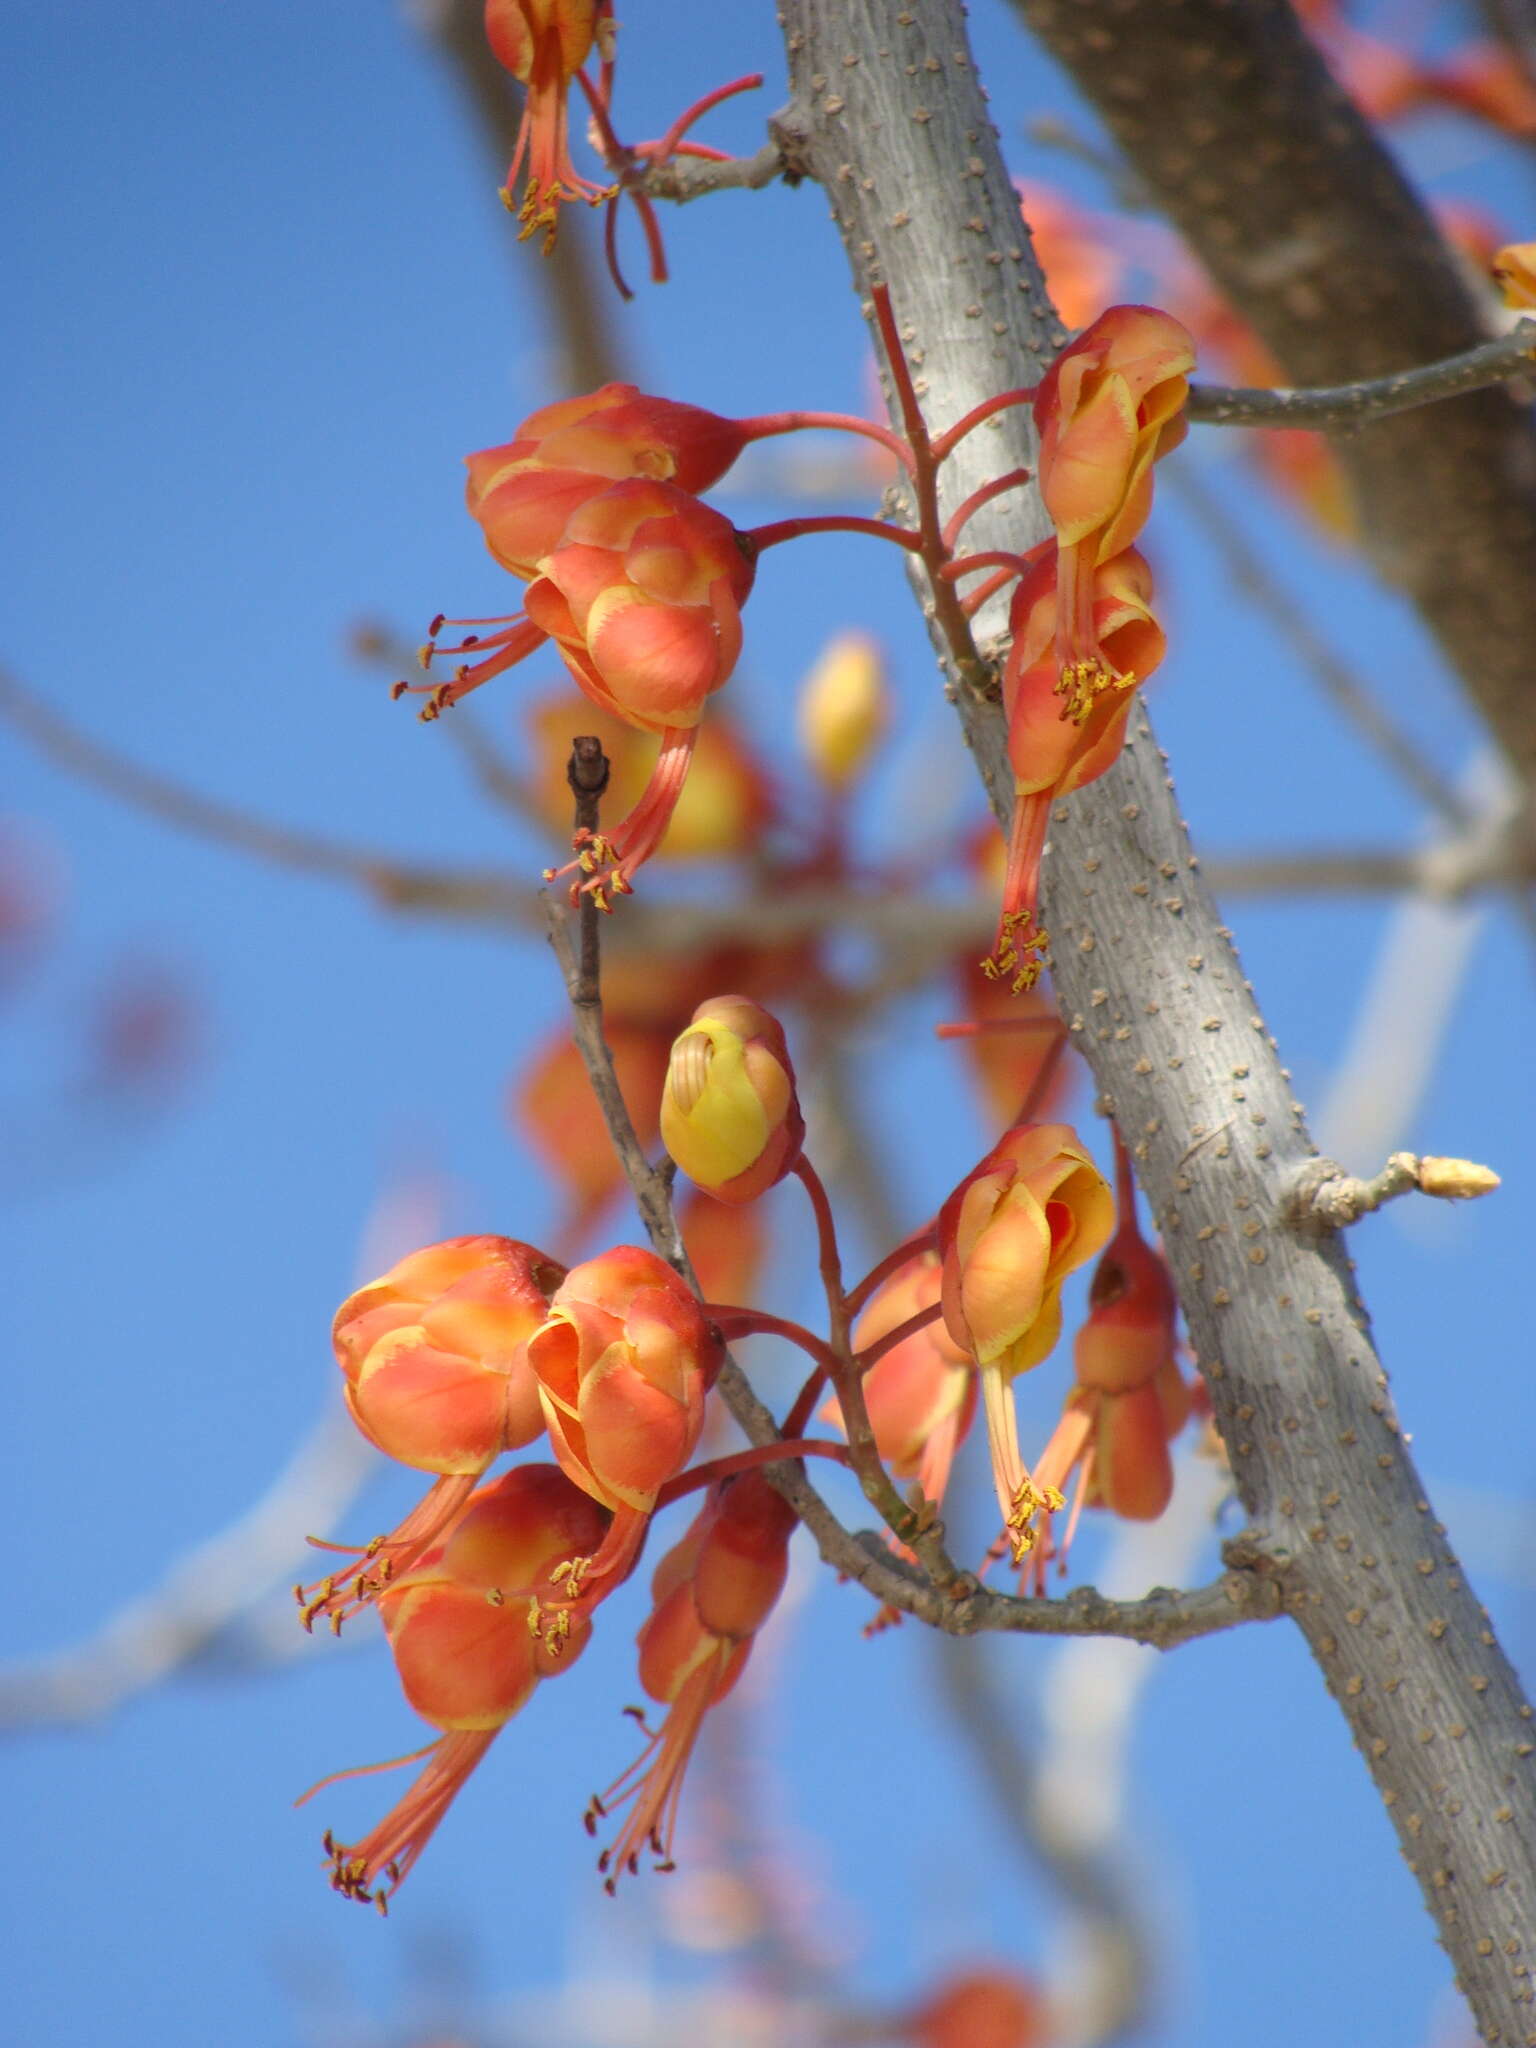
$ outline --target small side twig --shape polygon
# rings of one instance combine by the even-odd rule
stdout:
[[[800,178],[778,141],[770,139],[750,157],[713,159],[679,156],[626,173],[624,180],[625,189],[642,193],[647,197],[683,204],[711,193],[727,190],[760,190],[780,178],[793,185]]]
[[[1346,429],[1520,377],[1536,377],[1536,320],[1521,320],[1508,333],[1439,361],[1374,379],[1311,389],[1226,387],[1197,383],[1189,388],[1188,417],[1206,424],[1311,429]]]
[[[1501,1186],[1500,1176],[1485,1166],[1467,1160],[1394,1151],[1380,1171],[1368,1179],[1351,1175],[1329,1158],[1310,1160],[1302,1170],[1285,1206],[1286,1221],[1299,1232],[1318,1235],[1342,1228],[1406,1193],[1419,1192],[1439,1199],[1467,1200],[1489,1193]]]

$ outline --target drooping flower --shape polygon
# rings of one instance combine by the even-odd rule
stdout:
[[[862,1384],[868,1416],[881,1459],[898,1480],[914,1481],[925,1502],[935,1509],[942,1504],[956,1452],[972,1425],[977,1401],[977,1378],[969,1354],[952,1339],[941,1317],[892,1344],[865,1372]],[[860,1354],[919,1313],[940,1305],[941,1269],[936,1253],[922,1251],[888,1278],[870,1298],[852,1333],[855,1352]],[[843,1431],[845,1424],[835,1395],[820,1411],[823,1420]],[[877,1627],[898,1616],[896,1609],[883,1609]],[[904,1555],[903,1546],[888,1532],[886,1542]]]
[[[497,562],[525,581],[531,579],[562,538],[570,516],[579,504],[615,483],[639,478],[671,484],[692,495],[706,490],[730,469],[751,436],[753,423],[730,420],[698,407],[644,393],[632,384],[610,383],[595,391],[548,405],[527,416],[509,441],[468,455],[467,504]]]
[[[1016,1560],[1020,1562],[1035,1542],[1035,1511],[1060,1507],[1060,1493],[1037,1486],[1021,1459],[1011,1381],[1050,1354],[1061,1326],[1060,1289],[1066,1276],[1101,1250],[1114,1226],[1114,1203],[1107,1185],[1069,1125],[1023,1125],[1009,1132],[949,1196],[940,1212],[936,1237],[943,1264],[941,1297],[948,1334],[977,1364],[992,1456],[994,1482]]]
[[[652,1580],[653,1608],[638,1635],[640,1681],[648,1695],[668,1710],[661,1729],[651,1734],[640,1759],[588,1809],[588,1831],[618,1807],[631,1804],[619,1836],[599,1860],[612,1892],[620,1873],[637,1871],[641,1854],[649,1847],[663,1870],[671,1868],[676,1823],[685,1772],[705,1714],[726,1697],[741,1675],[754,1638],[771,1613],[787,1577],[789,1541],[797,1519],[759,1470],[752,1470],[715,1484],[685,1536],[660,1560]]]
[[[660,1115],[661,1134],[671,1156],[696,1185],[723,1203],[751,1202],[795,1167],[805,1135],[793,1068],[782,1028],[771,1014],[746,996],[726,995],[707,999],[673,1044]]]
[[[606,1511],[552,1465],[519,1466],[476,1492],[428,1555],[378,1593],[377,1603],[407,1701],[443,1734],[422,1753],[432,1759],[411,1789],[385,1819],[353,1846],[338,1844],[328,1832],[324,1842],[335,1890],[385,1911],[389,1897],[409,1873],[461,1788],[503,1726],[522,1708],[540,1680],[570,1668],[590,1637],[592,1600],[572,1605],[551,1575],[566,1558],[599,1548],[610,1519]],[[547,1602],[562,1616],[564,1626],[553,1634],[540,1624]]]
[[[1015,588],[1010,615],[1013,638],[1004,672],[1003,693],[1016,797],[997,941],[985,968],[991,978],[1009,978],[1016,993],[1036,980],[1049,936],[1036,922],[1040,866],[1052,803],[1103,774],[1120,754],[1137,684],[1144,682],[1162,661],[1166,639],[1154,614],[1151,571],[1139,551],[1131,547],[1095,567],[1090,578],[1092,631],[1111,668],[1094,692],[1065,701],[1057,648],[1061,596],[1054,562],[1047,556],[1036,562]]]
[[[543,227],[545,253],[554,245],[561,201],[574,200],[598,205],[615,189],[597,186],[577,172],[569,155],[567,98],[571,84],[599,37],[611,34],[611,0],[485,0],[485,29],[493,55],[525,88],[525,106],[501,198],[510,210],[517,211],[523,240]],[[526,165],[527,185],[520,207],[514,199],[514,186]]]
[[[362,1433],[384,1453],[415,1469],[440,1475],[428,1494],[393,1532],[370,1543],[350,1567],[299,1593],[306,1627],[324,1613],[335,1627],[413,1563],[438,1538],[496,1457],[534,1441],[545,1425],[526,1343],[548,1315],[549,1299],[565,1269],[529,1244],[504,1237],[481,1235],[451,1239],[415,1252],[343,1303],[333,1323],[333,1342],[349,1410]]]
[[[1077,1495],[1064,1539],[1048,1551],[1043,1547],[1034,1560],[1036,1589],[1043,1591],[1047,1556],[1058,1555],[1063,1570],[1081,1506],[1101,1506],[1128,1520],[1152,1520],[1165,1510],[1174,1485],[1169,1445],[1188,1419],[1192,1400],[1177,1359],[1177,1301],[1164,1259],[1142,1237],[1137,1219],[1135,1185],[1128,1154],[1116,1129],[1118,1224],[1090,1282],[1089,1316],[1075,1338],[1075,1382],[1056,1429],[1035,1468],[1036,1482],[1064,1492],[1074,1469],[1079,1475]]]
[[[619,1246],[573,1268],[553,1294],[546,1320],[529,1341],[528,1354],[537,1380],[551,1447],[565,1474],[615,1515],[601,1552],[572,1560],[565,1579],[573,1597],[624,1577],[634,1564],[660,1488],[685,1467],[702,1430],[705,1398],[723,1359],[721,1340],[689,1288],[664,1260],[640,1247]]]
[[[634,480],[616,485],[577,508],[526,597],[527,618],[555,641],[577,682],[599,707],[660,738],[660,753],[647,790],[615,830],[583,839],[575,865],[587,879],[579,883],[605,905],[607,892],[629,893],[633,873],[659,846],[686,777],[706,700],[730,677],[741,650],[740,610],[753,584],[752,552],[728,520],[672,484]]]
[[[1184,438],[1183,406],[1195,357],[1188,331],[1168,314],[1148,306],[1116,306],[1107,310],[1057,356],[1037,389],[1033,412],[1041,437],[1037,472],[1043,501],[1056,529],[1057,608],[1055,626],[1058,678],[1068,717],[1079,723],[1099,691],[1115,686],[1120,672],[1100,642],[1095,615],[1095,571],[1134,543],[1151,509],[1153,463]]]

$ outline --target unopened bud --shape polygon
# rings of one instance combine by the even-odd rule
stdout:
[[[735,1204],[753,1200],[789,1172],[798,1158],[805,1131],[783,1029],[771,1014],[744,996],[726,995],[701,1003],[687,1029],[674,1041],[661,1110],[661,1135],[676,1164],[702,1189],[720,1201]]]
[[[1488,1167],[1465,1159],[1437,1156],[1420,1158],[1418,1168],[1418,1186],[1427,1195],[1447,1199],[1470,1199],[1492,1192],[1501,1185],[1501,1177]]]
[[[818,777],[835,791],[843,789],[856,778],[882,736],[887,722],[888,698],[881,652],[875,640],[861,633],[845,633],[830,641],[802,686],[797,711],[797,727],[801,747]]]
[[[1512,310],[1536,310],[1536,241],[1507,245],[1498,250],[1493,259],[1492,272],[1506,307]]]

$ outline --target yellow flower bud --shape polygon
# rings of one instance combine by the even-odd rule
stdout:
[[[877,643],[865,634],[849,632],[832,639],[802,685],[797,712],[797,726],[801,747],[819,778],[834,790],[841,790],[855,779],[884,732],[888,709],[883,660]]]
[[[1489,1168],[1465,1159],[1433,1156],[1420,1158],[1417,1183],[1424,1194],[1447,1199],[1469,1199],[1489,1193],[1501,1186],[1500,1176]]]
[[[1536,310],[1536,242],[1506,245],[1497,251],[1492,262],[1492,272],[1506,307],[1515,311]]]
[[[783,1029],[769,1013],[747,998],[728,994],[702,1003],[685,1031],[674,1041],[659,1121],[663,1140],[676,1163],[702,1190],[731,1204],[751,1201],[784,1176],[797,1161],[805,1132]]]

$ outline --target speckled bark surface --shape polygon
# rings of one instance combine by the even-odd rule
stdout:
[[[1190,852],[1165,763],[1144,723],[1114,772],[1057,808],[1047,866],[1045,903],[1059,992],[1074,1034],[1131,1141],[1175,1270],[1184,1307],[1251,1521],[1233,1560],[1276,1575],[1377,1784],[1487,2040],[1536,2044],[1530,1969],[1536,1961],[1536,1793],[1531,1711],[1429,1507],[1402,1436],[1340,1242],[1299,1236],[1282,1222],[1284,1195],[1312,1149],[1285,1070]],[[781,124],[799,161],[825,185],[859,290],[885,279],[932,424],[942,427],[997,390],[1029,382],[1059,335],[1029,255],[954,0],[782,0],[795,100]],[[971,438],[950,468],[949,503],[1031,456],[1028,413],[1013,411]],[[996,702],[959,684],[957,706],[997,808],[1010,797]],[[1040,511],[1014,497],[985,509],[971,529],[975,547],[1027,545],[1043,531]]]

